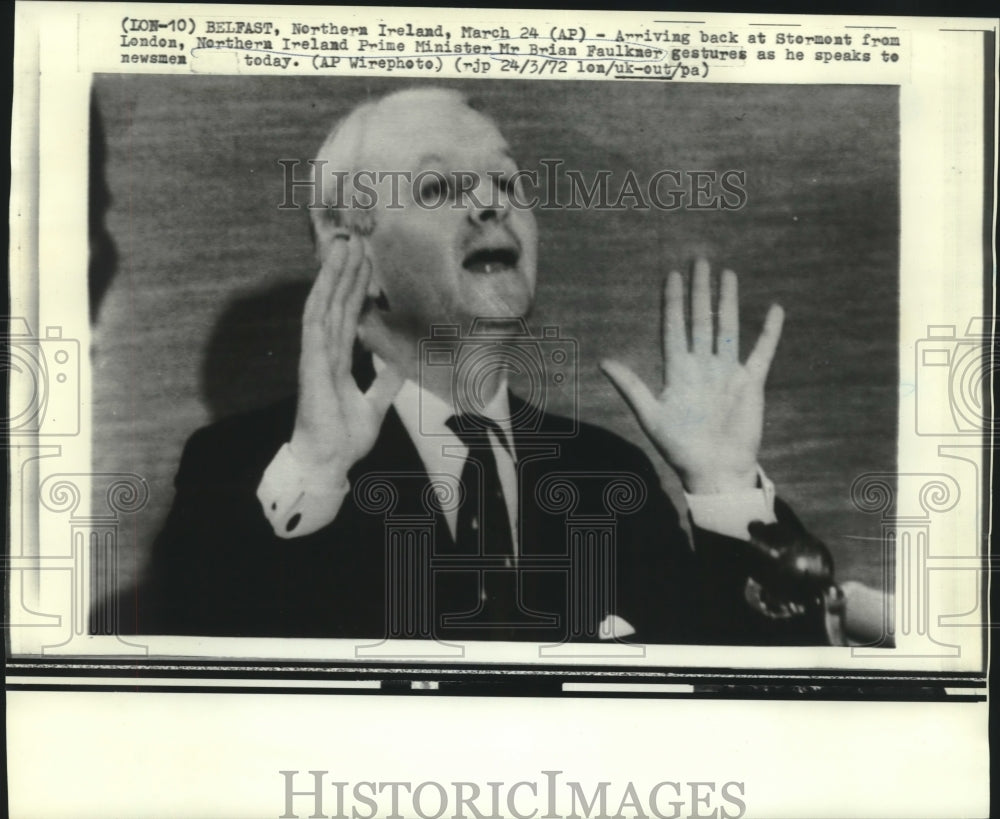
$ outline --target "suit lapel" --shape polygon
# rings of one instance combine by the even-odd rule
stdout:
[[[394,407],[390,406],[372,451],[350,471],[351,484],[357,486],[358,480],[377,475],[382,476],[396,488],[398,503],[387,517],[387,522],[394,517],[420,518],[427,515],[428,507],[423,500],[435,498],[430,489],[430,479],[425,466],[408,431]],[[455,552],[455,544],[444,516],[436,504],[432,502],[435,531],[435,551]]]
[[[553,425],[560,420],[543,412],[510,392],[509,397],[512,419],[517,420],[513,425],[514,445],[518,461],[519,523],[519,552],[526,556],[564,554],[566,550],[566,533],[565,520],[562,516],[546,513],[539,505],[536,493],[540,483],[546,476],[560,470],[562,447],[561,439],[553,434]]]

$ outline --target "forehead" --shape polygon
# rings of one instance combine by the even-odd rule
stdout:
[[[366,129],[364,155],[369,162],[380,168],[414,168],[430,156],[437,161],[474,163],[495,162],[509,156],[508,143],[492,121],[456,99],[446,98],[390,101],[373,112]]]

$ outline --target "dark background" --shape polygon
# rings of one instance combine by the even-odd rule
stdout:
[[[539,285],[532,325],[558,325],[562,335],[579,341],[579,414],[649,448],[630,413],[596,367],[600,357],[614,354],[658,388],[660,286],[666,271],[686,268],[697,253],[740,273],[743,351],[749,351],[771,300],[787,309],[785,332],[770,376],[762,465],[811,530],[831,546],[839,577],[883,586],[880,521],[853,508],[848,489],[859,474],[895,470],[897,421],[899,176],[897,91],[894,87],[786,86],[604,82],[437,82],[459,87],[496,118],[524,168],[554,157],[589,177],[606,168],[619,183],[630,168],[643,181],[660,169],[746,171],[747,204],[741,211],[539,211]],[[149,480],[151,501],[119,534],[121,583],[127,585],[140,569],[172,498],[172,479],[184,441],[193,430],[215,418],[268,403],[294,391],[300,312],[315,269],[305,212],[277,209],[284,195],[280,159],[311,159],[333,122],[360,100],[415,83],[411,80],[108,75],[95,78],[92,111],[92,262],[94,471],[133,471]],[[665,486],[679,502],[679,484],[664,465]]]

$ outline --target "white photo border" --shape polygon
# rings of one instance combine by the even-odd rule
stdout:
[[[967,20],[864,20],[816,17],[809,21],[810,31],[844,27],[898,30],[903,36],[899,62],[866,75],[847,63],[824,74],[824,82],[899,84],[901,123],[900,373],[898,474],[872,477],[857,488],[860,501],[885,514],[885,537],[896,542],[896,649],[647,647],[641,658],[626,650],[539,657],[536,645],[471,644],[454,657],[423,653],[409,645],[386,645],[385,663],[574,666],[618,668],[699,668],[778,672],[799,670],[977,675],[984,671],[988,630],[985,597],[991,565],[981,548],[988,505],[992,448],[980,438],[921,433],[915,418],[932,430],[948,427],[951,408],[942,403],[917,406],[919,370],[930,333],[959,342],[968,328],[992,327],[983,303],[993,303],[981,273],[996,266],[983,255],[995,194],[982,186],[995,155],[985,102],[996,66],[987,65],[989,28]],[[27,446],[12,439],[12,467],[9,649],[18,660],[83,657],[139,660],[150,657],[321,662],[352,665],[360,660],[356,641],[88,636],[89,571],[87,542],[112,542],[118,520],[143,504],[146,487],[138,474],[94,475],[91,470],[89,396],[92,387],[86,352],[90,345],[84,262],[87,257],[86,190],[88,102],[93,72],[234,72],[226,51],[193,58],[187,66],[115,65],[115,53],[98,45],[119,37],[120,9],[98,4],[72,14],[47,15],[37,7],[20,6],[22,30],[38,37],[37,51],[21,37],[14,111],[12,229],[23,241],[12,243],[12,314],[42,341],[41,328],[59,328],[43,338],[46,351],[80,361],[78,391],[60,398],[63,382],[45,382],[53,405],[67,408],[80,434],[39,437]],[[792,25],[782,18],[702,14],[692,29]],[[442,14],[431,10],[350,10],[350,18],[440,22]],[[191,25],[218,17],[289,17],[290,10],[192,8]],[[788,75],[758,64],[744,74],[724,73],[724,82],[789,82]],[[94,480],[106,481],[109,509],[90,508]],[[465,18],[483,28],[484,12],[447,11],[457,25]],[[645,25],[657,14],[628,12],[629,25]],[[498,21],[521,19],[516,13],[495,11],[488,16]],[[815,83],[816,72],[803,71],[790,80]],[[620,16],[596,12],[578,19],[618,20]],[[563,25],[561,17],[538,14],[547,25]],[[322,11],[309,9],[301,19],[323,19]],[[149,17],[163,17],[163,7],[149,7]],[[138,5],[125,16],[142,19]]]

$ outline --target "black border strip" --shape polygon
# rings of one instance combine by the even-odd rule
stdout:
[[[918,689],[891,687],[887,689],[847,686],[842,689],[808,686],[739,686],[727,685],[696,687],[693,692],[650,691],[629,691],[626,686],[615,691],[566,691],[558,684],[509,687],[502,685],[462,681],[449,684],[443,683],[435,690],[405,688],[401,686],[384,686],[380,688],[322,688],[287,686],[267,687],[227,686],[175,686],[167,685],[131,686],[125,683],[87,686],[75,686],[62,684],[8,683],[7,691],[97,693],[168,693],[219,694],[373,696],[428,696],[544,698],[549,697],[580,699],[656,699],[822,701],[961,702],[986,702],[986,693],[949,694],[940,686],[925,686]]]
[[[30,676],[57,679],[154,678],[241,680],[378,680],[389,683],[422,680],[452,683],[501,685],[511,690],[565,682],[592,682],[612,685],[636,683],[707,685],[751,688],[755,686],[811,687],[818,686],[905,690],[936,686],[971,688],[986,685],[984,672],[958,672],[923,674],[910,671],[826,669],[754,669],[697,667],[667,669],[631,666],[584,665],[574,666],[511,664],[488,666],[478,663],[433,664],[360,662],[217,660],[138,659],[74,659],[52,658],[13,660],[7,665],[7,676],[12,686],[18,677]]]

